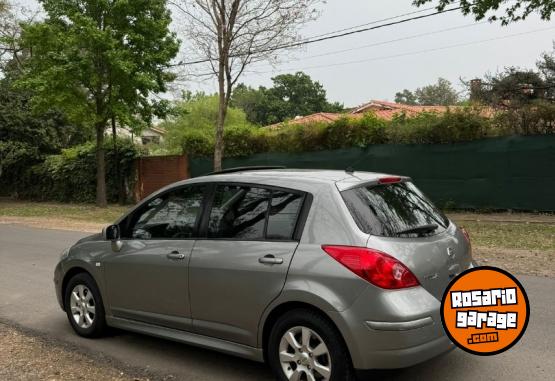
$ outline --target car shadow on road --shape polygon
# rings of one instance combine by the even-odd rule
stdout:
[[[152,360],[148,365],[149,370],[162,376],[172,375],[178,378],[185,377],[197,380],[258,380],[262,381],[274,379],[268,366],[264,364],[255,362],[216,352],[212,350],[204,349],[180,343],[114,329],[108,339],[125,344],[129,352],[141,352]],[[452,352],[410,368],[395,370],[380,370],[365,372],[359,380],[362,381],[379,379],[384,380],[407,380],[428,379],[433,374],[443,374],[446,367],[453,371],[463,367],[461,353]],[[170,367],[160,367],[164,364],[174,364]]]

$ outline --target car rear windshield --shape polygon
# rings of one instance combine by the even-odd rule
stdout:
[[[443,213],[410,182],[396,183],[353,188],[342,192],[343,198],[351,214],[361,230],[369,234],[388,237],[407,236],[411,237],[438,234],[445,230],[449,226],[449,221]]]

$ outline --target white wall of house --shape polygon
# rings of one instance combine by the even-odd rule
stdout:
[[[147,128],[142,131],[140,135],[134,134],[130,130],[120,127],[116,127],[116,132],[119,137],[132,138],[135,144],[146,145],[150,143],[159,143],[163,142],[164,138],[164,134],[160,131],[154,128]],[[106,130],[106,135],[111,136],[112,132],[111,128]]]

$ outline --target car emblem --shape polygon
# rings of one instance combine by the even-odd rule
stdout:
[[[455,249],[451,247],[448,247],[447,250],[447,254],[450,259],[454,259],[455,255]]]

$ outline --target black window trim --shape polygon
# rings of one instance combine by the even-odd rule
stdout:
[[[300,242],[313,197],[310,193],[296,189],[287,188],[278,186],[255,183],[228,181],[215,181],[206,184],[208,185],[207,189],[208,193],[206,201],[203,206],[202,216],[197,240],[202,241],[208,241],[253,242]],[[256,239],[234,238],[222,238],[208,237],[208,224],[215,196],[216,187],[220,185],[225,185],[249,187],[265,189],[270,191],[270,204],[271,202],[274,189],[275,190],[302,195],[301,207],[297,213],[295,226],[293,230],[292,239],[270,239],[266,238],[268,221],[271,204],[268,205],[268,211],[266,214],[264,233],[264,237]]]

